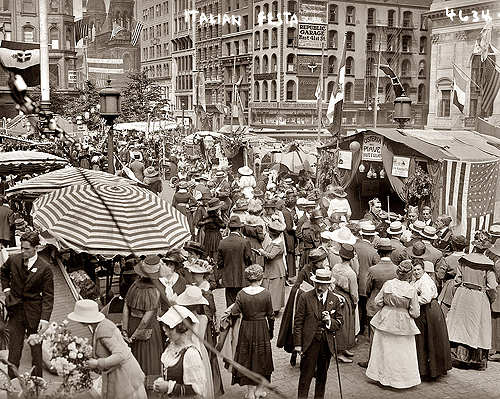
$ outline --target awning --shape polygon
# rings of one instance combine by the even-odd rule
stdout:
[[[115,125],[114,130],[134,130],[144,132],[147,130],[148,122],[137,122],[119,123]],[[149,132],[156,132],[162,130],[170,130],[174,129],[178,127],[177,123],[169,121],[150,121],[149,124]]]

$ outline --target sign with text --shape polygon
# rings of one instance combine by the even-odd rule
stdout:
[[[409,170],[410,158],[408,157],[395,156],[393,157],[392,172],[392,176],[407,178],[409,174]]]
[[[326,24],[327,22],[327,3],[322,1],[308,0],[300,1],[299,16],[299,22],[321,23]]]
[[[298,100],[317,100],[315,94],[318,82],[318,77],[299,77],[298,82]]]
[[[373,134],[365,134],[363,138],[362,155],[362,160],[371,161],[377,161],[382,162],[382,153],[383,137],[379,135]]]
[[[299,47],[320,48],[324,45],[326,46],[327,34],[326,36],[327,29],[327,25],[323,24],[299,23],[299,27],[298,38]]]
[[[339,153],[337,168],[351,170],[352,164],[352,152],[350,151],[344,151],[340,150]]]

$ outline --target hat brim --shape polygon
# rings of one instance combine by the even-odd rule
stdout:
[[[336,279],[332,277],[331,279],[327,281],[323,280],[317,280],[315,276],[311,276],[311,281],[322,284],[328,284],[335,283]]]
[[[201,248],[190,246],[184,246],[184,250],[189,251],[195,252],[201,255],[203,255],[205,251]]]
[[[68,319],[76,322],[85,323],[97,323],[103,320],[104,320],[105,316],[103,313],[97,312],[99,313],[94,316],[96,317],[84,317],[81,315],[76,314],[75,312],[72,312],[66,316]]]
[[[228,224],[228,228],[240,228],[244,226],[244,224],[240,222],[241,223],[236,224],[236,223],[231,224],[231,223]]]
[[[203,269],[199,268],[194,268],[191,266],[183,266],[187,269],[192,273],[197,274],[208,274],[212,272],[212,270]]]
[[[432,236],[425,235],[424,232],[421,232],[420,234],[422,238],[428,239],[430,240],[434,240],[438,238],[437,234],[436,234]]]
[[[219,209],[224,205],[221,203],[219,204],[211,207],[207,207],[207,211],[210,211]]]
[[[344,192],[340,193],[335,192],[331,191],[330,192],[330,193],[338,197],[343,198],[347,196],[348,194]]]
[[[331,240],[336,241],[336,242],[342,244],[340,243],[350,244],[352,245],[356,243],[356,238],[352,233],[348,240],[343,239],[338,236],[338,233],[337,235],[335,230],[331,234]]]
[[[196,302],[189,301],[189,300],[182,295],[186,292],[185,291],[179,295],[176,300],[176,304],[183,306],[202,305],[209,305],[209,304],[208,300],[204,297],[202,296],[200,300]]]
[[[392,231],[389,226],[388,230],[387,228],[387,233],[393,235],[402,234],[404,232],[403,228],[400,229],[396,231]]]
[[[243,168],[239,168],[238,171],[239,174],[248,176],[253,175],[253,170],[249,169],[251,168],[247,168],[241,167]]]

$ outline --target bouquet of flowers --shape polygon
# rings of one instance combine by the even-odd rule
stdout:
[[[41,344],[44,339],[49,343],[49,349],[51,352],[51,365],[63,380],[61,390],[68,394],[72,394],[90,390],[92,387],[92,381],[88,365],[88,361],[92,355],[92,347],[88,342],[87,338],[83,339],[72,335],[67,327],[68,321],[66,320],[59,325],[53,321],[44,334],[33,334],[28,337],[28,343],[31,345]]]

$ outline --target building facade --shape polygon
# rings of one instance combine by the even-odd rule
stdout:
[[[474,48],[487,19],[491,17],[491,43],[496,49],[500,49],[500,3],[496,1],[468,1],[465,6],[463,1],[452,0],[448,1],[434,1],[427,16],[432,20],[431,53],[432,64],[430,70],[431,76],[430,89],[428,127],[440,129],[475,129],[478,116],[486,120],[492,125],[498,126],[500,122],[500,98],[497,94],[493,101],[485,100],[484,95],[486,87],[492,80],[487,69],[492,67],[492,61],[500,71],[500,52],[494,50],[490,52],[489,60],[481,61],[481,54],[475,54]],[[464,76],[466,81],[465,100],[463,111],[453,104],[454,88],[454,67]]]

